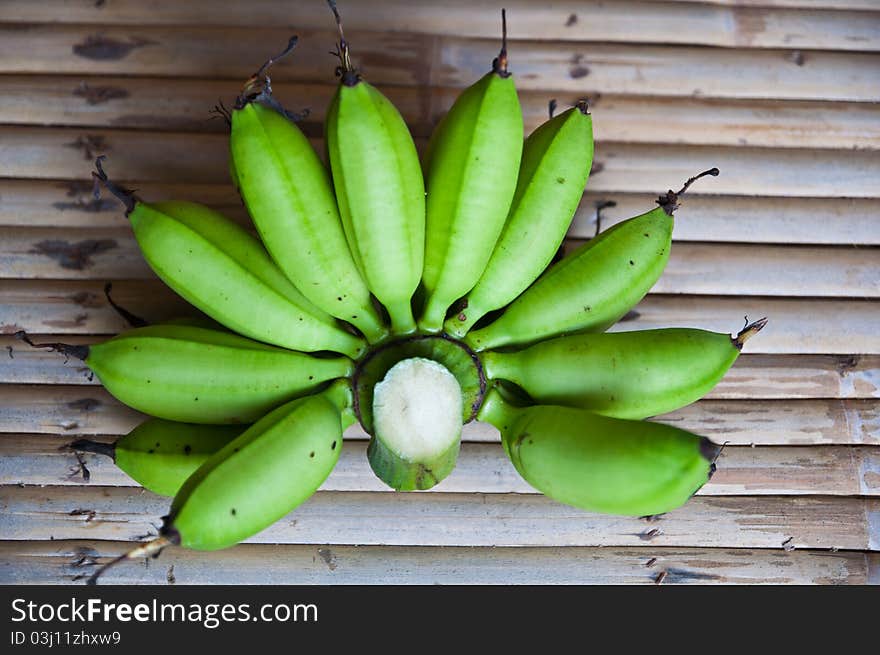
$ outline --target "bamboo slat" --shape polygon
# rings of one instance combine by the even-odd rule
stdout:
[[[880,550],[880,499],[831,496],[809,497],[697,497],[657,521],[589,513],[568,507],[537,494],[474,494],[444,493],[410,494],[366,492],[318,492],[298,509],[246,542],[259,543],[437,546],[643,546],[648,541],[659,547],[822,548]],[[116,487],[29,487],[7,486],[2,488],[3,534],[5,540],[66,539],[139,540],[152,534],[168,510],[169,500],[141,490]]]
[[[619,331],[678,326],[695,327],[720,332],[731,332],[739,316],[770,316],[773,326],[761,332],[761,338],[748,346],[748,352],[803,354],[841,353],[872,354],[880,352],[880,333],[876,330],[880,307],[871,301],[811,300],[796,298],[774,299],[769,298],[677,296],[648,295],[635,309],[639,316],[635,320],[618,322],[610,331]]]
[[[102,584],[472,584],[659,584],[795,584],[877,584],[880,580],[880,555],[845,551],[717,549],[643,547],[613,548],[566,547],[424,547],[244,544],[224,551],[200,552],[168,548],[157,561],[148,559],[112,569],[100,580]],[[82,540],[43,542],[0,542],[0,558],[10,565],[0,568],[0,584],[60,584],[80,582],[93,572],[96,565],[129,550],[131,543]]]
[[[793,356],[747,355],[742,356],[708,397],[715,399],[744,399],[751,398],[772,399],[795,398],[863,398],[880,397],[880,358],[870,356],[844,355],[835,357],[825,356]]]
[[[767,7],[730,7],[705,3],[693,4],[614,1],[613,5],[596,0],[567,1],[544,5],[522,0],[504,2],[509,15],[509,39],[551,39],[581,41],[677,43],[730,47],[795,47],[807,49],[880,50],[880,18],[876,14],[846,11],[818,12]],[[0,21],[91,23],[102,25],[225,25],[259,27],[284,24],[298,30],[328,29],[333,22],[326,8],[319,3],[280,3],[269,0],[256,0],[241,5],[230,2],[220,6],[207,0],[182,3],[168,0],[152,4],[148,12],[135,0],[118,1],[97,7],[86,1],[77,6],[62,0],[38,3],[19,1],[8,2]],[[342,6],[344,24],[365,30],[494,38],[500,33],[497,3],[490,5],[464,0],[448,0],[441,4],[416,4],[402,0],[361,0]],[[846,0],[835,8],[878,9],[865,0]]]
[[[594,95],[589,98],[596,138],[602,141],[836,149],[876,149],[880,135],[877,106],[864,103],[742,100],[697,98],[664,98]],[[0,79],[0,123],[207,132],[224,132],[227,125],[208,113],[222,99],[228,106],[239,91],[240,83],[230,80],[196,80],[94,76],[8,76]],[[425,137],[458,96],[456,89],[389,86],[383,89],[418,136]],[[321,122],[337,86],[330,84],[303,84],[279,82],[272,89],[281,103],[292,108],[308,107],[310,114],[303,122],[304,129],[315,135],[321,134]],[[548,98],[556,96],[560,111],[578,100],[578,93],[548,90],[519,92],[527,134],[548,118]]]
[[[880,255],[873,249],[782,246],[680,244],[672,249],[666,270],[651,292],[679,294],[788,296],[875,298],[880,296]],[[119,229],[0,228],[0,277],[18,279],[80,279],[84,280],[157,279],[145,261],[130,229],[124,227]],[[565,245],[569,251],[581,245],[582,241],[572,240]]]
[[[510,47],[511,66],[521,89],[657,96],[865,101],[877,101],[880,78],[877,54],[827,51],[722,49],[638,44],[590,44],[559,42],[525,41]],[[174,27],[20,24],[0,23],[0,73],[148,75],[153,76],[247,79],[265,59],[287,44],[292,28]],[[468,39],[418,34],[346,30],[356,62],[373,83],[418,86],[464,87],[486,73],[499,48],[498,39]],[[337,37],[333,30],[299,31],[301,39],[295,55],[274,66],[272,79],[332,83],[335,62],[327,53]]]
[[[703,400],[655,419],[705,436],[720,444],[754,446],[777,445],[880,445],[880,402],[865,399],[846,400],[813,399],[776,401],[760,400]],[[101,387],[4,385],[0,399],[0,433],[37,433],[62,435],[73,438],[81,436],[125,434],[145,419],[144,415],[123,405]],[[497,430],[486,424],[475,422],[465,425],[462,439],[468,442],[498,442]],[[346,434],[347,439],[367,439],[361,427],[353,426]]]
[[[688,193],[675,215],[674,239],[678,241],[880,245],[880,199],[750,197],[736,196],[716,197]],[[113,197],[96,200],[92,194],[93,185],[84,178],[80,180],[56,180],[0,179],[0,227],[118,228],[127,226],[120,205]],[[588,183],[588,189],[574,218],[569,234],[576,238],[591,238],[596,230],[597,203],[613,200],[617,205],[601,210],[602,229],[652,208],[659,192],[642,194],[592,192],[593,183]],[[138,190],[145,200],[186,199],[207,204],[244,224],[250,223],[237,195],[230,184],[202,185],[132,181],[128,184]]]
[[[767,355],[743,354],[707,397],[716,400],[736,399],[880,398],[880,356]],[[0,356],[0,384],[22,384],[99,385],[100,381],[88,375],[88,370],[84,365],[65,360],[56,353],[29,348],[13,336],[0,336],[0,355],[12,349],[10,357]],[[32,335],[34,339],[43,342],[63,341],[73,344],[89,344],[103,341],[103,337],[71,335]]]
[[[94,187],[88,175],[88,163],[83,159],[79,178],[67,180],[0,179],[0,226],[75,228],[85,227],[106,228],[129,228],[121,204],[112,196],[95,199],[92,192]],[[161,199],[185,199],[206,204],[243,223],[249,220],[238,196],[231,184],[167,184],[133,181],[129,184],[147,201],[157,201]]]
[[[826,150],[624,144],[606,143],[597,147],[589,184],[592,192],[656,193],[680,184],[699,171],[716,166],[722,171],[721,176],[701,183],[704,193],[742,195],[877,198],[876,180],[880,174],[880,156],[871,151],[847,151],[846,156]],[[220,134],[145,132],[122,130],[81,131],[62,128],[0,128],[0,177],[88,180],[94,156],[108,154],[106,166],[109,175],[118,180],[137,180],[170,183],[227,184],[229,177],[227,161],[228,138]]]
[[[674,241],[699,241],[779,243],[880,245],[880,201],[868,199],[814,198],[725,197],[694,195],[687,194],[675,214]],[[575,216],[569,233],[571,237],[590,238],[596,233],[597,205],[611,200],[617,205],[601,209],[601,228],[606,229],[614,224],[643,212],[654,205],[655,195],[607,193],[594,192],[588,181],[588,189]]]
[[[769,316],[773,323],[747,345],[746,351],[751,353],[802,354],[880,354],[880,336],[876,329],[880,303],[872,300],[681,296],[649,295],[636,308],[631,320],[620,322],[610,329],[616,331],[684,326],[731,334],[742,326],[743,316]],[[91,281],[56,280],[0,280],[0,305],[5,309],[0,321],[0,334],[12,334],[20,330],[36,333],[74,334],[115,334],[128,327],[103,298],[103,283]],[[118,303],[153,323],[198,313],[159,282],[145,281],[114,281],[114,297]]]
[[[871,446],[747,447],[727,446],[717,461],[718,471],[697,494],[710,496],[811,495],[849,495],[880,496],[880,448]],[[0,437],[0,485],[78,485],[139,487],[106,456],[82,454],[90,479],[84,480],[78,461],[65,447],[72,442],[69,436],[7,434]],[[537,493],[516,472],[498,443],[480,443],[466,442],[462,446],[456,469],[431,492],[480,493]],[[350,491],[381,492],[389,490],[371,471],[366,458],[367,441],[350,439],[345,442],[339,463],[320,489],[327,491]]]

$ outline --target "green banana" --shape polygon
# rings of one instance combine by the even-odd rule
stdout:
[[[266,247],[274,260],[299,291],[324,312],[355,325],[371,343],[383,339],[387,332],[372,302],[369,290],[355,263],[343,230],[330,176],[307,138],[289,118],[278,111],[265,70],[271,59],[248,82],[232,113],[230,144],[231,167],[242,198]]]
[[[510,305],[497,320],[485,327],[471,332],[463,340],[476,351],[513,344],[524,344],[566,333],[582,331],[601,332],[616,322],[644,297],[663,272],[669,257],[673,225],[673,212],[677,207],[679,198],[695,180],[706,175],[718,175],[718,169],[712,169],[692,178],[677,192],[670,191],[659,199],[658,208],[622,222],[603,232],[554,265]]]
[[[433,132],[426,158],[426,237],[423,279],[425,307],[418,326],[425,332],[440,332],[449,306],[470,291],[482,275],[504,226],[514,195],[523,146],[523,120],[513,78],[507,70],[506,28],[501,51],[491,71],[461,94]]]
[[[340,381],[323,393],[292,401],[268,414],[210,458],[189,478],[175,497],[162,534],[182,546],[198,550],[214,550],[229,547],[255,534],[287,514],[313,494],[329,475],[337,462],[342,446],[342,411],[350,405],[350,391],[347,382]]]
[[[464,300],[462,310],[445,323],[445,332],[461,338],[488,312],[502,307],[512,301],[536,279],[552,260],[564,238],[584,190],[591,167],[593,154],[592,118],[588,113],[586,101],[580,101],[576,106],[552,118],[534,131],[525,141],[516,189],[508,218],[492,255],[480,279]]]
[[[179,545],[190,549],[208,551],[230,547],[256,534],[284,516],[310,497],[328,477],[338,460],[342,446],[343,414],[351,405],[351,390],[347,381],[337,381],[322,393],[294,400],[272,411],[207,459],[184,483],[173,499],[169,514],[165,518],[158,538],[141,545],[103,565],[86,582],[93,585],[110,568],[124,561],[157,555],[169,545]]]
[[[609,418],[579,409],[547,405],[518,408],[506,402],[497,389],[491,389],[478,417],[499,429],[505,451],[522,477],[537,490],[559,502],[590,511],[636,516],[661,514],[681,506],[711,477],[720,448],[707,439],[674,427],[657,423]]]
[[[536,403],[577,407],[607,416],[626,419],[641,419],[675,410],[699,399],[713,388],[737,359],[745,341],[763,328],[768,319],[762,319],[747,326],[735,336],[694,329],[678,328],[612,333],[570,335],[543,341],[516,352],[485,351],[481,357],[485,373],[492,380],[502,379],[518,384]]]
[[[424,253],[425,211],[425,190],[417,151],[406,123],[394,105],[377,89],[362,79],[352,66],[336,8],[332,6],[340,33],[338,52],[342,64],[338,71],[341,82],[328,108],[325,125],[326,143],[335,191],[343,226],[354,261],[372,293],[388,311],[394,334],[413,333],[416,327],[410,302],[421,278]]]
[[[63,344],[30,344],[36,347],[48,347],[84,361],[99,378],[107,390],[125,404],[148,414],[175,421],[212,424],[252,422],[274,407],[312,390],[323,382],[352,375],[354,363],[346,357],[317,357],[268,346],[233,334],[185,325],[158,325],[129,330],[105,342],[90,346],[70,346]]]
[[[163,281],[186,300],[227,327],[246,336],[295,350],[312,351],[330,350],[357,357],[366,349],[363,341],[341,328],[332,317],[317,308],[294,287],[272,261],[261,244],[243,228],[221,214],[198,204],[186,202],[166,202],[146,204],[108,179],[98,157],[95,177],[103,182],[111,192],[123,201],[136,238],[147,262]]]
[[[113,444],[81,439],[69,444],[71,450],[95,453],[111,457],[119,468],[147,490],[162,496],[174,496],[189,476],[207,459],[244,431],[245,427],[240,425],[224,426],[183,423],[156,418],[149,418]]]

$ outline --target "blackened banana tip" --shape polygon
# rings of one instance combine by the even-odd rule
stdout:
[[[702,456],[714,466],[714,462],[720,454],[722,447],[714,443],[707,438],[703,437],[700,442],[699,449]],[[714,473],[714,467],[712,472]]]
[[[115,460],[115,444],[94,441],[86,439],[79,439],[68,444],[67,448],[72,451],[82,452],[86,452],[103,455]]]
[[[767,316],[748,324],[732,339],[734,346],[740,351],[747,340],[762,330],[767,324],[769,320]]]

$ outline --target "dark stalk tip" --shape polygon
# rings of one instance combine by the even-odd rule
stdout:
[[[702,437],[699,446],[701,456],[702,456],[709,462],[714,464],[716,460],[722,451],[722,447],[714,443],[706,437]]]
[[[502,46],[500,51],[498,57],[493,60],[492,67],[493,72],[501,77],[505,78],[510,76],[508,69],[507,42],[506,8],[502,8]]]
[[[95,160],[95,166],[96,170],[92,172],[92,177],[94,181],[94,185],[93,194],[96,199],[100,199],[100,192],[99,183],[102,183],[116,198],[122,202],[126,209],[125,216],[130,215],[139,200],[133,191],[120,186],[114,183],[109,179],[102,166],[103,162],[106,158],[106,155],[100,155]]]
[[[683,195],[692,184],[697,180],[703,177],[708,176],[713,176],[717,177],[720,173],[720,171],[717,167],[713,167],[713,168],[702,172],[688,179],[680,190],[675,194],[679,196]]]
[[[298,36],[294,35],[289,40],[285,49],[278,54],[267,59],[256,72],[246,81],[241,93],[235,100],[233,107],[236,111],[242,109],[247,105],[258,100],[262,101],[268,98],[272,98],[271,91],[271,81],[267,73],[268,69],[276,62],[290,54],[295,48],[298,42]]]
[[[339,59],[340,63],[336,70],[336,74],[340,79],[341,83],[346,86],[355,86],[360,80],[360,76],[352,64],[348,42],[345,38],[340,14],[335,0],[327,0],[328,5],[333,13],[336,24],[339,37],[339,41],[336,45],[336,51],[331,53]]]
[[[253,77],[260,78],[266,78],[266,72],[274,63],[290,54],[295,48],[298,42],[298,35],[293,35],[289,40],[285,49],[278,54],[266,60],[258,70]]]
[[[231,116],[231,112],[225,105],[222,99],[218,99],[217,103],[209,112],[209,120],[218,118],[222,118],[228,127],[231,128],[232,121]]]
[[[145,327],[151,325],[148,321],[134,314],[116,303],[111,296],[112,284],[111,282],[107,282],[104,287],[104,293],[107,300],[111,306],[126,322],[130,327],[135,328]]]
[[[741,350],[745,342],[750,338],[759,332],[765,327],[769,320],[766,316],[751,323],[748,323],[748,319],[746,317],[746,324],[742,330],[734,337],[732,339],[734,345],[737,349]]]
[[[107,456],[115,461],[115,444],[94,441],[86,439],[78,439],[67,445],[67,449],[72,451],[87,452]]]
[[[589,115],[589,111],[588,100],[585,98],[581,98],[583,99],[578,100],[575,106],[581,113],[585,115]]]
[[[555,98],[548,101],[548,108],[549,118],[552,119],[556,110],[557,106],[557,101]]]
[[[144,557],[156,557],[165,548],[170,545],[179,544],[179,534],[176,541],[173,535],[165,536],[163,535],[149,542],[140,545],[130,551],[119,556],[111,560],[102,566],[93,574],[87,579],[86,584],[90,586],[96,585],[98,580],[106,571],[124,561],[129,560],[138,559]]]
[[[656,202],[670,217],[674,212],[679,206],[678,200],[689,188],[695,181],[706,176],[718,176],[721,172],[716,166],[714,168],[704,171],[688,179],[679,191],[675,192],[670,189],[665,196],[660,196]]]
[[[90,348],[86,345],[71,345],[58,342],[42,343],[34,343],[24,330],[14,333],[15,338],[24,342],[31,347],[40,349],[47,348],[52,351],[61,353],[68,357],[79,359],[84,361],[88,356]]]

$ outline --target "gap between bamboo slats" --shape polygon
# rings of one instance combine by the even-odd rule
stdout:
[[[759,355],[746,353],[742,355],[713,390],[705,397],[718,400],[841,398],[880,398],[880,356],[837,355]],[[65,359],[57,353],[30,348],[14,337],[0,335],[0,384],[46,384],[100,386],[100,381],[89,375],[84,364]],[[107,337],[70,335],[35,335],[31,338],[39,342],[63,341],[72,344],[91,344],[105,341]]]
[[[629,318],[616,324],[610,331],[622,331],[668,327],[691,327],[726,333],[733,333],[742,327],[744,315],[753,319],[769,316],[772,323],[745,347],[747,352],[765,354],[880,354],[880,335],[876,328],[880,302],[874,300],[808,299],[799,298],[692,296],[651,294],[641,301]],[[0,307],[4,308],[0,321],[0,334],[13,334],[20,330],[35,333],[76,334],[116,334],[128,326],[107,303],[103,294],[103,282],[63,280],[0,280]],[[153,323],[177,317],[199,315],[195,310],[157,280],[130,281],[113,281],[115,301]]]
[[[699,244],[685,243],[674,246],[663,275],[652,289],[652,293],[678,294],[880,298],[880,250],[869,248]],[[8,279],[58,279],[81,280],[152,279],[157,278],[145,261],[130,228],[117,229],[0,228],[0,277]],[[569,240],[564,247],[569,252],[583,244],[581,240]]]
[[[712,167],[719,167],[722,175],[698,182],[701,193],[743,195],[874,198],[878,196],[876,181],[880,175],[880,156],[870,151],[838,151],[817,150],[604,143],[597,146],[588,186],[594,192],[658,193],[670,188],[677,188],[692,175]],[[78,130],[19,126],[0,128],[0,177],[88,180],[96,155],[108,154],[105,169],[112,179],[176,183],[228,183],[228,137],[221,134],[146,132],[123,130]],[[321,152],[321,143],[315,140],[316,149]]]
[[[510,65],[520,89],[658,96],[736,98],[765,98],[872,102],[878,100],[880,85],[880,56],[870,53],[790,49],[730,49],[659,45],[520,41],[509,47]],[[332,83],[335,61],[328,53],[338,37],[332,29],[315,31],[286,28],[122,26],[13,24],[4,22],[0,26],[0,73],[35,74],[101,74],[246,79],[269,57],[281,49],[295,31],[302,37],[294,54],[272,68],[272,79]],[[406,33],[346,31],[355,63],[374,84],[465,87],[489,71],[499,48],[499,39],[474,39]]]
[[[880,136],[880,112],[876,106],[864,103],[632,97],[616,95],[591,96],[589,100],[596,138],[601,141],[837,149],[877,149]],[[0,77],[0,123],[11,124],[223,132],[227,129],[224,121],[208,112],[221,100],[229,106],[242,85],[236,80],[188,80],[77,76],[11,76]],[[425,137],[458,96],[457,90],[389,86],[382,89],[401,112],[415,135]],[[307,107],[311,112],[301,125],[309,134],[320,135],[324,113],[337,87],[332,84],[300,84],[279,82],[272,87],[281,104],[296,109]],[[527,134],[548,118],[548,99],[556,97],[559,113],[578,100],[579,95],[568,91],[519,92]]]
[[[423,547],[243,544],[223,551],[199,552],[169,547],[156,561],[148,558],[111,569],[101,578],[101,585],[126,584],[306,584],[666,584],[880,584],[880,554],[847,551],[718,549],[651,547],[600,548],[580,547]],[[41,542],[0,542],[0,559],[10,564],[0,569],[0,584],[81,584],[100,564],[129,550],[132,543],[89,540]]]
[[[872,446],[745,447],[728,445],[717,460],[717,470],[709,482],[697,492],[699,496],[813,495],[880,496],[880,447]],[[81,462],[66,448],[71,442],[71,437],[27,434],[5,434],[0,437],[0,485],[108,486],[131,487],[141,486],[117,467],[110,458],[101,455],[81,454]],[[537,493],[515,470],[499,444],[464,442],[454,472],[431,490],[437,493]],[[320,489],[325,491],[384,492],[390,490],[373,473],[368,464],[366,440],[347,439],[336,467]],[[82,464],[87,468],[89,479],[84,479]],[[99,441],[112,443],[113,439],[102,437]]]
[[[393,492],[318,492],[295,510],[246,542],[265,543],[436,546],[640,546],[766,548],[836,548],[844,550],[880,550],[880,499],[836,496],[776,496],[694,497],[683,506],[655,520],[589,513],[554,502],[540,494],[491,494],[425,493],[417,497]],[[117,487],[33,487],[4,486],[0,503],[4,540],[95,539],[123,541],[142,540],[154,534],[169,506],[169,500],[142,490]]]
[[[754,197],[693,195],[689,192],[675,214],[674,241],[880,245],[880,199]],[[92,194],[93,186],[85,177],[80,180],[48,180],[0,179],[0,227],[103,228],[128,228],[120,203],[113,198],[105,196],[96,200]],[[600,210],[602,230],[654,207],[659,192],[642,194],[593,192],[590,183],[588,188],[574,217],[568,236],[575,238],[591,238],[596,232],[597,205],[611,200],[617,204]],[[251,222],[231,184],[204,185],[127,181],[147,201],[166,199],[187,199],[209,205],[247,227]]]
[[[674,43],[729,47],[795,47],[807,49],[860,50],[880,50],[880,17],[875,13],[842,10],[822,12],[785,8],[720,6],[711,4],[653,3],[632,1],[570,0],[549,5],[521,0],[505,1],[508,17],[508,38],[512,41],[523,39],[550,39],[566,41],[642,43]],[[227,3],[222,6],[208,0],[152,3],[148,8],[135,0],[125,0],[96,6],[87,2],[78,6],[59,0],[37,3],[20,1],[7,2],[0,20],[13,22],[88,23],[103,25],[222,25],[260,27],[286,24],[297,30],[325,30],[333,26],[330,13],[321,2],[287,3],[270,0],[252,0],[245,4]],[[465,0],[446,0],[442,3],[405,0],[360,0],[340,6],[345,26],[363,30],[499,39],[500,21],[497,6]],[[847,0],[837,9],[874,7]]]
[[[880,403],[871,399],[725,400],[706,399],[653,419],[705,436],[720,444],[738,446],[880,445]],[[29,433],[52,434],[68,437],[123,435],[147,418],[142,414],[121,404],[102,387],[29,385],[0,385],[0,433]],[[474,422],[464,426],[462,439],[466,442],[483,443],[499,442],[498,431],[487,424]],[[346,439],[368,439],[364,430],[356,424],[346,432]]]

